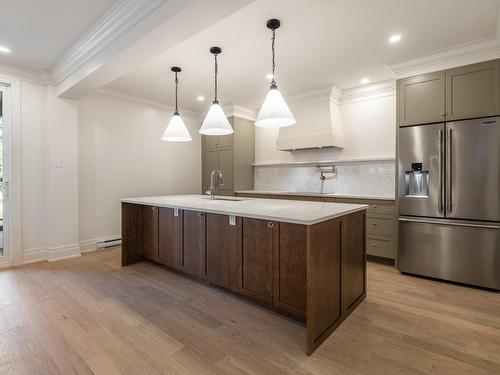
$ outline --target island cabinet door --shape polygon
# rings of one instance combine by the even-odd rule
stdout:
[[[342,218],[341,249],[341,272],[342,278],[341,283],[342,289],[341,293],[342,297],[341,303],[342,307],[342,313],[345,317],[366,294],[366,220],[364,212],[358,212],[346,216]]]
[[[223,287],[229,288],[229,244],[230,240],[229,233],[230,225],[229,220],[229,216],[216,214],[206,213],[206,246],[205,255],[202,259],[202,277],[208,281]]]
[[[182,250],[182,234],[183,230],[182,226],[183,222],[182,218],[183,216],[183,211],[178,209],[161,207],[159,210],[159,253],[158,262],[177,269],[179,264]]]
[[[154,261],[158,261],[158,207],[150,206],[142,206],[142,253],[143,257]]]
[[[300,319],[305,320],[306,314],[306,264],[307,242],[307,226],[303,225],[287,223],[279,223],[279,241],[278,246],[274,246],[274,257],[273,261],[274,267],[274,294],[273,303],[274,307]]]
[[[273,299],[273,249],[278,240],[279,224],[275,222],[248,218],[242,218],[242,243],[238,250],[237,261],[237,291],[263,304],[272,305]]]
[[[142,206],[140,205],[129,203],[122,203],[122,266],[124,266],[138,262],[142,259]]]
[[[179,264],[179,269],[183,271],[199,277],[203,276],[202,275],[203,258],[205,255],[205,213],[196,211],[184,210],[183,215],[183,244]]]

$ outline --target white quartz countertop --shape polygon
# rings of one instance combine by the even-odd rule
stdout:
[[[236,194],[250,194],[273,195],[281,195],[300,196],[323,197],[342,198],[359,199],[382,200],[395,200],[394,196],[384,196],[368,195],[342,194],[330,193],[308,192],[279,191],[248,190],[244,190],[240,191],[235,191]]]
[[[209,196],[195,195],[176,195],[168,196],[126,198],[120,199],[123,202],[162,207],[177,208],[187,210],[201,211],[211,213],[230,215],[267,220],[300,224],[306,225],[310,225],[325,221],[355,212],[367,209],[368,205],[337,203],[332,203],[301,201],[284,200],[238,197],[217,197],[225,200],[210,200]]]

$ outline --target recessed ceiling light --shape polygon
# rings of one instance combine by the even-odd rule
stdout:
[[[198,102],[199,100],[200,102],[205,100],[206,99],[202,96],[198,96],[197,98]]]
[[[11,51],[8,47],[2,46],[0,46],[0,52],[3,53],[7,54],[11,53]]]
[[[364,78],[362,78],[361,81],[362,84],[368,84],[370,81],[370,79],[366,77]]]
[[[273,74],[269,73],[271,74],[267,74],[266,77],[268,80],[272,80],[273,78]]]
[[[390,35],[389,42],[392,43],[396,43],[400,41],[401,39],[401,34],[395,34],[391,36]]]

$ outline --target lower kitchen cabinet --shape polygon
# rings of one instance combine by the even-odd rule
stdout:
[[[142,255],[143,257],[154,261],[158,261],[158,249],[159,251],[158,242],[158,207],[152,206],[142,206]]]
[[[198,277],[202,277],[202,267],[204,262],[203,258],[205,255],[205,213],[203,212],[184,210],[183,213],[183,244],[178,265],[178,268],[183,271]]]
[[[229,288],[229,273],[230,251],[230,228],[229,217],[225,215],[206,213],[206,244],[205,253],[202,257],[202,278],[214,284],[224,287]]]
[[[278,238],[278,227],[277,223],[270,221],[248,218],[242,218],[242,239],[241,246],[236,250],[237,256],[236,266],[237,268],[237,283],[236,287],[238,292],[267,305],[272,305],[273,297],[273,249]]]
[[[172,208],[167,208],[161,207],[159,210],[158,225],[159,229],[158,234],[159,241],[158,262],[165,265],[175,268],[177,268],[180,261],[182,250],[182,238],[183,214],[182,210],[175,210]]]

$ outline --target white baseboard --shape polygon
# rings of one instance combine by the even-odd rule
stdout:
[[[121,234],[116,234],[118,235],[115,235],[86,240],[80,241],[79,246],[80,244],[81,253],[85,253],[94,251],[98,250],[97,245],[97,243],[104,241],[107,241],[121,239]]]
[[[39,247],[41,248],[37,248],[27,249],[23,250],[23,264],[27,264],[39,262],[47,260],[49,249],[44,247]]]
[[[70,244],[49,248],[44,247],[29,249],[25,249],[23,252],[23,264],[28,264],[37,262],[46,261],[52,262],[54,261],[76,257],[81,255],[80,247],[79,244]]]
[[[49,262],[76,257],[81,256],[81,253],[79,244],[67,244],[69,245],[64,245],[50,248],[47,258]]]

